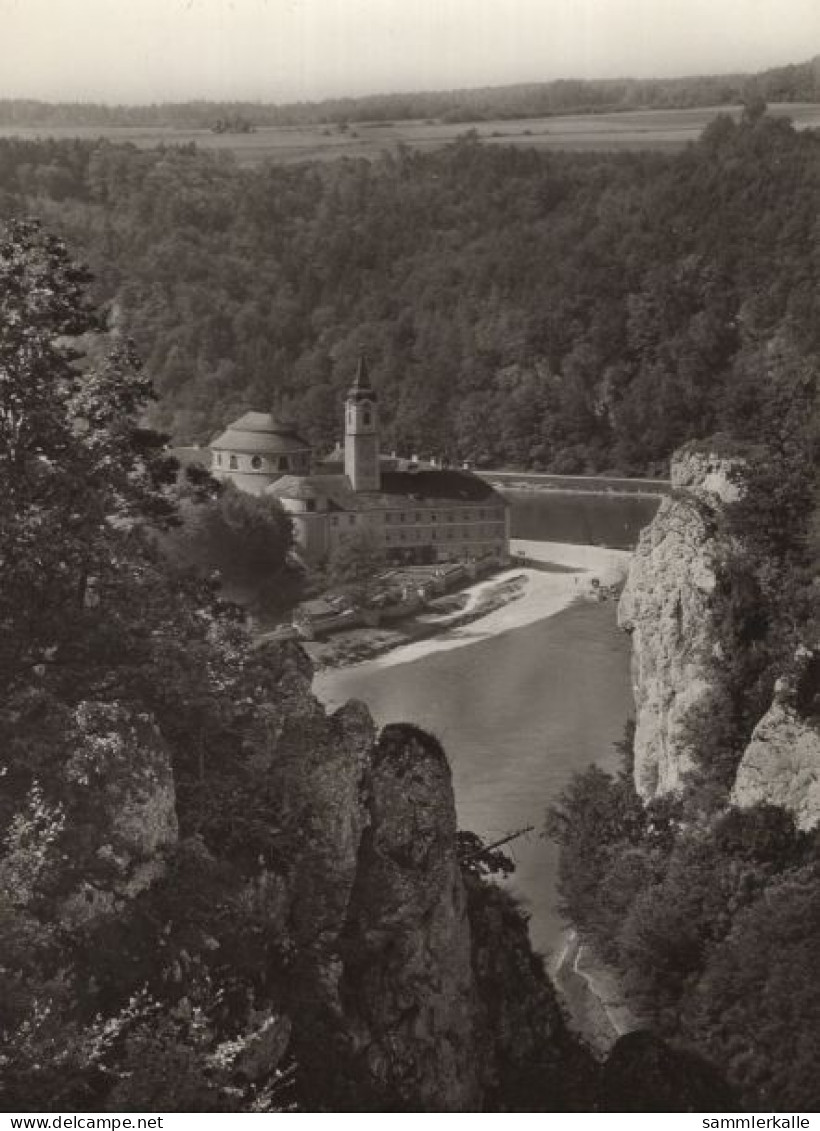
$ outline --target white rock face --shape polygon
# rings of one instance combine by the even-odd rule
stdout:
[[[739,766],[731,797],[732,804],[746,807],[765,802],[785,808],[793,814],[799,828],[808,830],[820,822],[820,731],[798,715],[789,705],[777,700],[757,725]]]
[[[652,523],[642,533],[619,606],[619,625],[632,634],[632,679],[636,704],[635,785],[644,800],[681,789],[685,773],[693,767],[693,753],[687,738],[687,715],[708,691],[708,663],[717,645],[711,618],[711,598],[716,582],[716,546],[708,518],[743,491],[736,474],[742,463],[684,450],[673,459],[671,473],[674,495],[664,499]]]
[[[738,477],[744,465],[742,460],[724,458],[685,449],[673,456],[670,471],[670,476],[673,490],[686,492],[713,506],[734,502],[742,495],[742,485]]]
[[[685,721],[688,712],[708,691],[707,662],[714,645],[710,627],[710,598],[715,585],[712,542],[703,517],[689,499],[665,498],[652,523],[642,533],[618,608],[618,624],[632,634],[632,680],[636,706],[635,787],[645,800],[681,788],[683,775],[692,767],[692,753],[687,741]]]

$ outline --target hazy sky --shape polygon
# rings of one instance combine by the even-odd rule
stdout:
[[[381,91],[432,89],[568,77],[657,76],[756,69],[805,60],[820,51],[820,0],[0,0],[0,96],[135,102],[195,98],[249,98],[278,101]]]

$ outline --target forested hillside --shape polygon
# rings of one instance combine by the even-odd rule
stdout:
[[[227,419],[246,408],[288,410],[319,444],[329,444],[338,436],[340,396],[360,350],[366,349],[383,404],[388,444],[495,465],[506,464],[559,471],[664,472],[669,453],[684,440],[725,426],[754,427],[759,386],[768,382],[770,344],[806,359],[820,350],[820,289],[817,285],[816,217],[820,186],[820,137],[765,117],[750,115],[739,126],[721,117],[683,154],[566,155],[483,146],[470,134],[438,153],[387,152],[380,160],[240,171],[230,160],[186,148],[144,151],[104,142],[0,142],[0,213],[36,213],[64,235],[97,275],[97,299],[110,302],[114,318],[136,341],[161,397],[155,421],[181,441],[204,440]]]

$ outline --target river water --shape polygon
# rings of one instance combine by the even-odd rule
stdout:
[[[407,663],[381,666],[379,660],[319,674],[315,690],[332,707],[354,697],[366,701],[379,725],[394,721],[411,721],[438,737],[452,766],[459,825],[492,840],[532,823],[537,829],[509,847],[517,868],[510,883],[529,909],[531,934],[536,947],[546,954],[560,944],[562,925],[556,906],[557,850],[541,834],[546,807],[558,798],[574,771],[593,763],[614,770],[619,762],[612,744],[620,738],[633,707],[629,676],[629,641],[616,627],[614,602],[575,604],[557,615],[451,651],[437,652]],[[560,503],[561,540],[633,546],[639,526],[627,542],[623,534],[625,524],[634,522],[635,502],[644,504],[644,522],[650,519],[658,500],[597,496],[597,509],[586,496],[566,496]],[[555,496],[527,494],[521,511],[513,498],[513,532],[516,537],[543,538],[547,528],[553,541],[557,527]],[[583,513],[575,512],[576,528],[572,530],[572,506],[583,499]]]
[[[507,491],[505,495],[511,502],[512,538],[601,545],[624,550],[634,547],[641,529],[651,521],[660,501],[659,496],[639,495],[598,495],[590,493]]]

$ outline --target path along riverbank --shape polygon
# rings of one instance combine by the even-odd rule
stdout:
[[[563,947],[550,963],[549,973],[567,1009],[572,1027],[582,1035],[596,1054],[602,1058],[606,1056],[618,1038],[643,1026],[641,1020],[627,1003],[617,974],[596,956],[591,946],[584,942],[573,928],[565,932]]]

